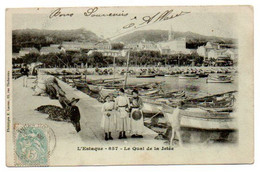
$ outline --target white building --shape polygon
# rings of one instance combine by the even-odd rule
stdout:
[[[227,52],[226,50],[224,54],[228,56],[233,60],[237,60],[238,58],[238,50],[236,49],[228,49]]]
[[[197,51],[198,55],[202,56],[203,57],[208,57],[208,53],[212,50],[218,50],[220,49],[220,45],[216,43],[208,42],[207,43],[205,46],[202,46],[198,47]]]
[[[126,47],[126,49],[130,49],[134,51],[159,51],[159,49],[156,43],[148,41],[147,41],[143,39],[142,41],[138,43],[134,43],[126,45],[125,49]]]
[[[223,56],[228,57],[230,57],[230,59],[235,60],[238,58],[238,53],[236,49],[217,49],[219,50],[212,49],[214,50],[210,50],[208,53],[208,58],[212,58],[216,59]]]
[[[42,47],[40,51],[41,56],[42,55],[46,55],[51,53],[56,54],[56,53],[60,53],[62,51],[57,47]]]
[[[28,48],[21,48],[19,52],[19,56],[22,57],[26,55],[26,54],[35,53],[39,53],[39,51],[34,47],[30,47]]]
[[[107,56],[118,57],[125,57],[127,53],[127,51],[123,50],[91,50],[86,54],[90,55],[94,53],[95,52],[103,53],[102,54],[103,56]]]
[[[163,42],[159,42],[158,45],[162,54],[176,54],[181,53],[185,54],[189,54],[192,52],[188,49],[186,49],[186,38],[175,38],[171,28],[168,33],[168,40]]]

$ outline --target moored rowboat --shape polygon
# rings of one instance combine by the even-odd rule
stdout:
[[[185,75],[181,75],[180,74],[179,79],[198,79],[199,77],[195,74],[186,74]]]
[[[137,75],[136,78],[155,78],[156,75]]]

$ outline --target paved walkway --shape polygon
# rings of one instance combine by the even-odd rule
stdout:
[[[33,110],[40,106],[49,104],[60,106],[58,100],[52,100],[47,97],[39,96],[32,96],[34,91],[30,88],[33,84],[34,79],[28,79],[29,87],[22,87],[22,78],[18,79],[13,81],[13,114],[15,123],[46,124],[50,126],[53,130],[57,138],[57,143],[65,142],[72,145],[79,146],[84,146],[88,145],[97,146],[106,146],[111,145],[124,146],[139,146],[156,145],[158,146],[163,145],[163,141],[153,139],[157,134],[151,130],[145,127],[144,138],[142,139],[134,139],[130,138],[123,140],[118,140],[118,132],[113,132],[112,135],[115,139],[112,141],[104,141],[104,133],[100,125],[102,115],[100,111],[102,104],[95,99],[90,97],[84,93],[76,89],[71,87],[65,83],[59,80],[59,84],[66,93],[68,98],[80,98],[80,100],[77,104],[80,110],[81,114],[81,119],[80,121],[82,130],[77,134],[72,124],[65,122],[60,122],[52,121],[47,119],[48,115],[46,114],[42,114]]]

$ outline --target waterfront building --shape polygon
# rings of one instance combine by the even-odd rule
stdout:
[[[150,41],[146,41],[144,38],[142,41],[138,43],[134,43],[126,45],[125,49],[126,47],[126,49],[130,49],[134,51],[159,51],[159,49],[156,43]]]
[[[208,53],[212,50],[218,50],[220,49],[220,45],[216,43],[208,42],[207,43],[205,46],[202,46],[198,47],[197,51],[198,55],[199,55],[205,58],[206,57],[208,57]]]
[[[223,55],[219,56],[216,60],[215,64],[217,65],[215,66],[232,66],[233,65],[233,61],[229,56],[225,55]]]
[[[118,57],[125,57],[127,53],[127,51],[125,50],[91,50],[86,54],[90,55],[94,53],[95,52],[103,53],[102,54],[103,56],[107,56]]]
[[[210,50],[208,53],[208,58],[211,59],[209,58],[217,59],[218,57],[225,56],[230,57],[230,59],[235,60],[238,58],[238,53],[236,49],[220,49],[218,50]]]
[[[172,28],[168,31],[168,40],[166,41],[160,42],[159,41],[158,46],[160,50],[161,54],[178,54],[180,53],[185,54],[190,54],[192,50],[186,49],[186,38],[184,37],[179,38],[175,38]]]
[[[233,60],[237,60],[238,58],[238,50],[233,48],[232,49],[228,49],[223,53],[228,56]]]
[[[207,59],[214,58],[212,59],[216,59],[220,56],[225,54],[224,53],[228,50],[224,49],[216,50],[215,49],[211,49],[208,53],[207,57],[209,58]]]

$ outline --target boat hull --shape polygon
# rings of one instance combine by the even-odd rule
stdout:
[[[206,82],[209,83],[232,83],[232,80],[226,80],[220,81],[222,80],[217,80],[207,79]]]
[[[140,76],[136,76],[136,78],[155,78],[156,75],[138,75]]]

